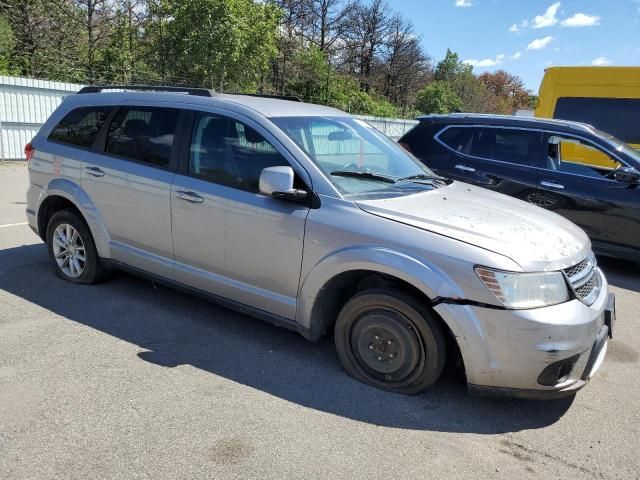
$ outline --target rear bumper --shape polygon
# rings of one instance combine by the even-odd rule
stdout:
[[[559,305],[529,310],[507,310],[468,305],[439,304],[435,309],[450,327],[456,337],[463,359],[470,391],[477,394],[504,395],[531,398],[554,398],[571,395],[584,386],[598,369],[605,355],[609,329],[604,319],[613,316],[605,313],[611,310],[613,297],[608,294],[608,283],[600,270],[602,285],[600,293],[593,305],[588,306],[576,299]]]
[[[38,235],[40,235],[38,227],[37,215],[36,210],[36,205],[38,204],[38,200],[42,193],[43,188],[37,185],[30,183],[29,187],[27,191],[26,200],[27,205],[26,212],[27,221],[31,229]]]

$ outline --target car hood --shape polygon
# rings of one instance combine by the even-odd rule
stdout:
[[[580,228],[559,215],[514,198],[460,182],[454,182],[448,186],[413,195],[386,199],[362,200],[355,202],[361,209],[369,213],[462,241],[509,257],[527,271],[557,270],[574,265],[586,257],[591,247],[589,239]]]

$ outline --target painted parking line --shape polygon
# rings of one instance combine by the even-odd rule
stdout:
[[[0,228],[4,228],[11,227],[19,226],[28,225],[28,222],[19,222],[21,223],[16,223],[0,225]]]

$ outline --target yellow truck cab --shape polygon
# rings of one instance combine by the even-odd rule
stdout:
[[[636,149],[640,149],[640,67],[552,67],[546,69],[539,93],[539,100],[535,113],[535,117],[571,120],[589,124],[624,141]],[[561,155],[566,158],[580,159],[580,163],[592,164],[603,168],[615,168],[609,158],[598,154],[597,150],[576,152],[576,145],[561,145]]]

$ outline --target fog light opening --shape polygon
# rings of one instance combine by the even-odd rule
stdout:
[[[555,362],[547,366],[538,377],[538,384],[545,386],[554,386],[562,383],[568,380],[579,357],[579,354],[569,358]]]

